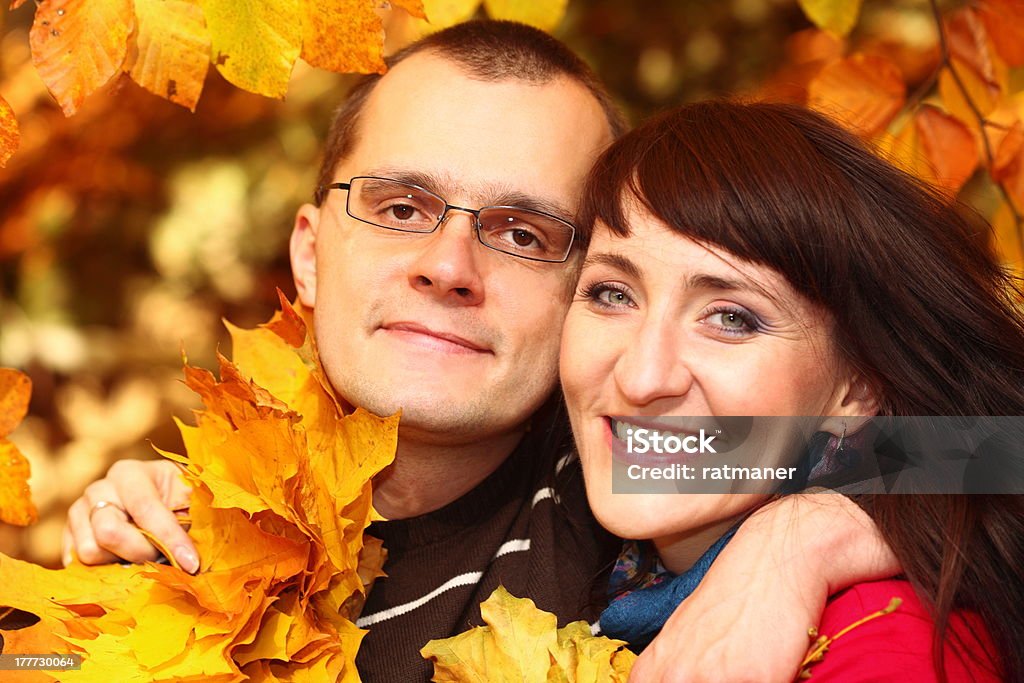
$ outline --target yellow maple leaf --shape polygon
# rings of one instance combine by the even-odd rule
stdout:
[[[1021,241],[1016,220],[1008,204],[1002,202],[996,212],[992,222],[995,237],[994,244],[998,260],[1007,267],[1012,269],[1019,275],[1024,274],[1024,246]]]
[[[151,92],[194,111],[201,93],[210,61],[210,38],[198,0],[136,0],[134,4],[137,22],[136,44],[137,52],[129,72],[134,81]]]
[[[839,36],[844,36],[850,32],[856,24],[860,11],[862,0],[799,0],[799,4],[808,18],[817,26]]]
[[[537,1],[523,0],[484,0],[484,5],[490,18],[516,21],[534,26],[543,30],[550,31],[556,28],[564,17],[568,0],[541,0]]]
[[[293,66],[300,53],[302,41],[300,14],[300,0],[200,0],[211,39],[212,61],[226,80],[243,89],[270,97],[283,98],[286,92]]]
[[[391,0],[391,5],[402,9],[414,18],[427,19],[426,11],[424,5],[427,0]]]
[[[128,52],[128,38],[134,26],[133,0],[43,0],[36,11],[30,34],[32,59],[38,73],[67,116],[74,114],[87,96],[110,81],[121,69]]]
[[[24,630],[2,631],[7,642],[33,647],[31,651],[82,654],[82,669],[59,673],[63,682],[108,683],[113,672],[119,681],[182,680],[222,681],[261,680],[358,680],[354,660],[363,632],[352,624],[374,579],[381,575],[384,554],[380,540],[364,539],[364,528],[377,517],[371,505],[370,479],[393,460],[397,436],[397,418],[378,418],[360,410],[346,416],[320,376],[306,321],[285,301],[285,309],[257,330],[231,329],[249,369],[244,371],[222,357],[219,380],[207,371],[186,367],[186,384],[199,393],[206,408],[196,413],[196,426],[181,425],[187,456],[169,454],[193,486],[189,531],[203,562],[196,576],[167,565],[85,567],[76,563],[63,570],[47,570],[0,555],[0,585],[17,585],[21,590],[0,596],[1,605],[39,616],[41,622]],[[253,373],[303,406],[315,408],[306,414],[251,379]],[[263,363],[271,357],[284,360],[276,369]]]
[[[472,19],[482,4],[491,18],[518,21],[549,31],[557,27],[564,17],[569,0],[423,0],[417,7],[416,3],[407,0],[392,3],[407,10],[413,19],[408,20],[405,29],[410,40]]]
[[[423,25],[424,32],[435,31],[470,19],[479,7],[481,0],[423,0],[423,6],[426,21]]]
[[[513,597],[500,585],[481,606],[481,614],[486,626],[477,627],[451,638],[430,641],[421,651],[421,655],[434,663],[433,682],[438,683],[466,683],[483,680],[493,683],[511,682],[522,683],[625,683],[636,657],[621,641],[592,635],[587,623],[580,620],[558,630],[555,615],[538,609],[532,600]]]
[[[20,137],[19,129],[16,117],[13,110],[7,102],[0,96],[0,167],[4,167],[6,163],[18,148]]]

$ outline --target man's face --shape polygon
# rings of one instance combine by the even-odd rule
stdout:
[[[574,256],[566,263],[533,262],[488,249],[477,241],[471,214],[454,211],[434,233],[422,235],[391,231],[356,221],[345,213],[346,190],[332,190],[319,209],[308,205],[299,210],[292,240],[293,268],[302,303],[315,307],[315,329],[324,367],[337,392],[349,402],[383,415],[403,410],[403,437],[453,445],[504,435],[520,428],[550,394],[556,382],[560,330],[574,276]],[[377,84],[359,118],[357,143],[335,171],[334,180],[341,183],[360,175],[409,179],[460,207],[538,204],[571,220],[583,179],[598,152],[611,140],[606,119],[598,103],[582,86],[561,78],[540,86],[517,81],[487,82],[470,79],[455,65],[432,54],[417,54],[398,64]]]

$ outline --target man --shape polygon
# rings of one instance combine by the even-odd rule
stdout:
[[[559,41],[525,26],[479,21],[439,32],[396,56],[387,75],[367,78],[354,90],[332,125],[315,204],[299,208],[291,241],[292,266],[300,303],[313,308],[322,364],[338,395],[383,416],[403,409],[396,463],[375,482],[374,505],[389,520],[370,529],[389,549],[388,576],[375,586],[358,624],[371,628],[357,660],[366,681],[425,681],[431,671],[417,651],[429,639],[453,635],[480,621],[478,605],[499,583],[567,620],[596,617],[601,603],[590,595],[620,545],[597,527],[585,506],[578,466],[567,459],[565,420],[558,414],[557,365],[560,324],[571,298],[579,252],[573,250],[571,222],[584,176],[595,157],[624,126],[589,69]],[[163,538],[185,568],[198,567],[193,547],[166,508],[187,503],[187,491],[168,463],[118,463],[71,508],[65,546],[85,562],[150,559],[154,552],[127,519]],[[798,619],[788,658],[797,660],[807,643],[799,638],[816,613]],[[736,557],[759,545],[738,534]],[[725,572],[724,584],[744,579]]]

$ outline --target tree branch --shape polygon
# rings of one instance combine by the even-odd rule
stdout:
[[[980,131],[985,155],[990,175],[995,166],[995,158],[988,136],[986,127],[991,126],[1005,129],[1005,127],[987,120],[971,96],[952,62],[941,13],[936,0],[928,0],[938,31],[940,53],[940,60],[939,69],[948,68],[955,84],[975,118]],[[1022,251],[1024,251],[1024,217],[1015,204],[1012,197],[1003,182],[992,179],[1010,210],[1016,226],[1017,235]]]

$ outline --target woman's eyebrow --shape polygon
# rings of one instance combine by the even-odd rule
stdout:
[[[638,279],[642,276],[640,270],[634,262],[624,255],[607,252],[593,254],[588,254],[584,260],[582,267],[585,269],[589,267],[601,265],[610,267],[616,269],[633,278]]]
[[[685,278],[684,283],[688,289],[714,289],[731,291],[738,290],[752,290],[760,292],[760,288],[756,288],[750,283],[742,280],[734,279],[704,273],[690,274]]]
[[[684,277],[682,282],[686,289],[698,289],[726,291],[748,292],[765,298],[776,304],[780,304],[779,298],[765,286],[744,277],[738,278],[731,278],[708,273],[693,273]],[[642,279],[642,271],[633,260],[622,254],[610,252],[589,253],[583,261],[582,269],[595,266],[604,266],[613,268],[634,279]]]
[[[685,287],[689,289],[701,289],[725,291],[748,292],[766,298],[775,303],[779,303],[777,296],[770,291],[767,287],[746,278],[735,279],[706,273],[695,273],[687,276],[684,280]]]

